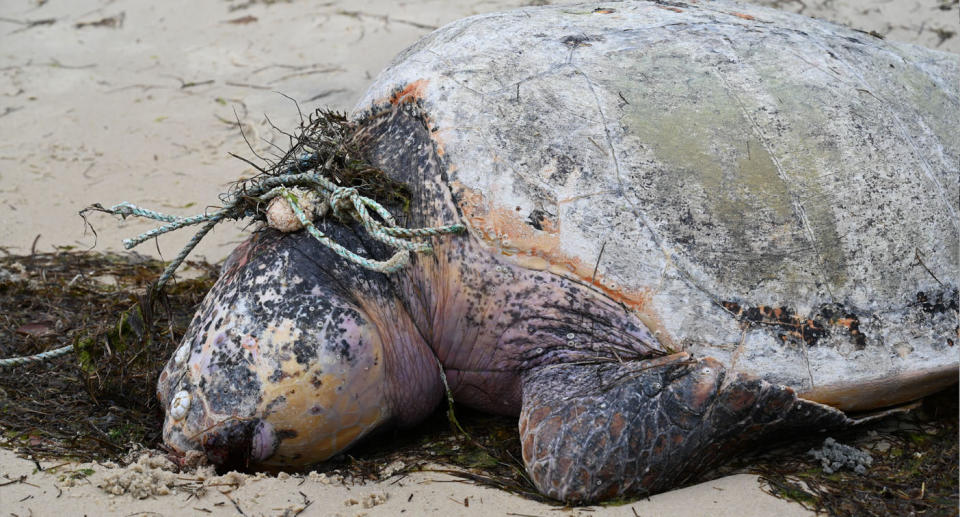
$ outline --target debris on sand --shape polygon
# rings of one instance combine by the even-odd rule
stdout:
[[[810,449],[807,454],[820,461],[824,472],[827,474],[831,474],[844,468],[848,468],[859,474],[865,474],[867,470],[873,463],[873,459],[871,455],[854,447],[838,443],[833,437],[828,437],[823,441],[823,446],[819,449]]]

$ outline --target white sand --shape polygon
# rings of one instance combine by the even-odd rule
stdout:
[[[239,9],[245,1],[0,0],[0,247],[15,253],[28,253],[37,234],[36,250],[46,252],[62,246],[90,249],[95,239],[85,229],[76,211],[91,203],[128,201],[177,214],[190,214],[214,203],[225,184],[253,170],[226,153],[251,156],[235,124],[235,113],[258,152],[269,152],[269,140],[284,145],[267,123],[264,113],[279,127],[290,128],[298,118],[293,104],[275,91],[297,98],[306,111],[322,105],[348,110],[372,78],[397,52],[434,27],[463,16],[527,4],[522,0],[415,0],[395,2],[384,0],[258,3]],[[438,474],[419,474],[399,481],[348,487],[292,478],[251,480],[229,493],[246,515],[281,515],[303,503],[302,491],[312,503],[302,515],[503,514],[553,515],[808,515],[801,507],[763,494],[754,476],[735,476],[664,494],[630,505],[587,512],[563,510],[459,482]],[[231,502],[214,487],[198,500],[179,492],[138,500],[129,495],[109,496],[99,487],[111,473],[96,465],[92,475],[58,491],[59,476],[80,466],[62,466],[56,475],[34,471],[34,464],[0,449],[0,509],[18,515],[141,514],[183,515],[189,513],[239,515]],[[936,47],[944,31],[958,31],[958,9],[941,10],[939,0],[763,1],[783,8],[842,22],[897,39]],[[121,240],[151,227],[148,222],[119,222],[103,215],[91,218],[99,234],[97,250],[119,250]],[[239,228],[223,226],[207,238],[197,251],[211,261],[221,260],[244,235]],[[172,257],[189,237],[187,232],[161,238],[162,256]],[[371,494],[387,494],[386,502],[367,508],[361,503]],[[960,53],[960,37],[943,40],[941,49]],[[111,17],[117,27],[83,26]],[[157,256],[152,242],[137,251]],[[24,482],[3,485],[24,475]]]

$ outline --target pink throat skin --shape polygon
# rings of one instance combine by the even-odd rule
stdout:
[[[470,236],[459,236],[438,245],[433,256],[421,257],[399,278],[397,290],[412,319],[408,331],[417,332],[428,349],[407,339],[401,348],[385,343],[385,349],[407,348],[394,353],[406,356],[403,368],[387,373],[398,389],[391,389],[402,413],[422,405],[419,401],[436,399],[436,389],[442,389],[437,361],[442,364],[448,384],[456,401],[479,410],[516,416],[520,411],[523,373],[539,366],[572,362],[620,361],[661,356],[669,353],[631,311],[591,286],[544,271],[530,271],[499,259]],[[428,352],[434,357],[411,360],[422,352]],[[425,391],[410,390],[417,383]]]

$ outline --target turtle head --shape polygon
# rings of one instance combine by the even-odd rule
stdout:
[[[175,455],[201,450],[211,462],[230,467],[297,466],[325,460],[398,415],[401,376],[389,377],[388,348],[403,348],[416,333],[404,326],[405,319],[389,313],[397,304],[387,299],[390,291],[381,276],[354,269],[303,234],[281,235],[273,231],[257,234],[233,253],[191,324],[181,344],[161,374],[157,394],[167,414],[162,438]]]

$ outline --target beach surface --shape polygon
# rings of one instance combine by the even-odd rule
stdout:
[[[86,224],[76,213],[93,202],[109,206],[124,201],[176,215],[198,214],[214,204],[230,182],[253,175],[254,169],[230,153],[250,158],[286,147],[286,137],[272,128],[292,129],[300,121],[296,101],[305,113],[322,106],[349,111],[373,78],[401,50],[438,26],[465,16],[532,4],[529,0],[267,1],[0,0],[0,215],[0,250],[15,254],[62,249],[122,250],[121,241],[152,228],[151,222],[93,214]],[[298,515],[452,515],[627,516],[686,515],[787,516],[811,514],[798,505],[764,494],[756,476],[741,473],[621,506],[572,509],[546,505],[430,472],[358,485],[314,477],[234,476],[214,481],[205,473],[185,474],[167,492],[118,493],[119,477],[140,475],[155,485],[169,479],[161,465],[120,467],[67,464],[53,459],[34,462],[0,448],[0,509],[16,515]],[[955,1],[923,0],[794,1],[758,2],[842,23],[892,39],[960,53],[958,9]],[[247,234],[242,225],[223,224],[201,243],[194,256],[220,262]],[[135,250],[149,256],[172,258],[190,237],[190,231],[166,235]]]

